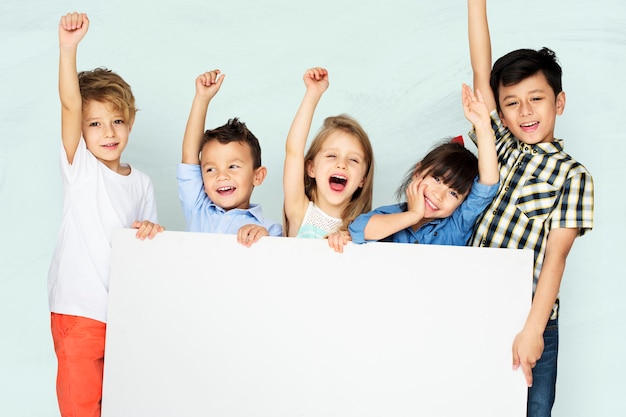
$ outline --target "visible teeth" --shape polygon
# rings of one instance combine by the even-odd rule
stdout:
[[[427,198],[425,198],[426,203],[434,210],[438,210],[438,207],[432,203],[432,201]]]
[[[332,175],[330,179],[333,182],[344,184],[347,182],[347,177],[338,175]]]
[[[233,187],[222,187],[217,189],[219,190],[217,191],[228,191],[233,189]]]
[[[530,122],[528,123],[524,123],[520,126],[525,127],[529,127],[537,124],[537,122]]]

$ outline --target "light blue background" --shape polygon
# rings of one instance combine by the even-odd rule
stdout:
[[[89,13],[91,29],[79,48],[78,67],[85,70],[104,65],[118,72],[132,85],[140,110],[124,159],[154,178],[160,221],[170,230],[183,230],[184,222],[176,193],[175,168],[180,159],[181,140],[194,91],[194,78],[205,70],[220,68],[227,77],[209,111],[207,127],[222,125],[229,117],[239,116],[261,140],[268,178],[253,194],[253,201],[263,205],[266,216],[281,220],[283,151],[286,134],[304,92],[302,73],[311,66],[324,66],[330,71],[330,86],[317,109],[313,130],[319,127],[324,117],[346,112],[357,118],[369,133],[376,153],[375,206],[393,202],[393,193],[405,171],[439,138],[467,133],[468,127],[460,105],[460,83],[471,81],[467,42],[466,4],[465,0],[409,1],[320,0],[314,3],[297,0],[232,0],[220,3],[203,0],[153,1],[0,1],[0,235],[0,416],[58,416],[54,384],[56,363],[49,328],[46,277],[60,221],[62,192],[58,163],[60,144],[60,109],[57,91],[58,41],[57,26],[60,15],[75,10]],[[493,1],[488,6],[495,58],[516,48],[548,46],[556,51],[564,70],[563,82],[567,97],[566,113],[557,120],[556,136],[565,139],[566,150],[587,167],[594,176],[596,191],[595,229],[576,242],[570,254],[561,292],[562,307],[560,363],[555,416],[626,416],[624,393],[626,321],[624,265],[626,223],[623,218],[624,134],[626,83],[626,3],[621,0],[587,2],[528,0],[524,2]],[[463,341],[459,340],[459,355],[463,355]]]

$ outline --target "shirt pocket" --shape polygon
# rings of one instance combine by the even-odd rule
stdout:
[[[551,212],[558,196],[558,189],[551,184],[538,178],[530,178],[522,187],[516,203],[518,209],[525,214],[526,218],[537,220],[545,220]]]

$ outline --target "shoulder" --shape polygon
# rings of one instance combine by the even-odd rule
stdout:
[[[139,183],[150,184],[152,183],[150,176],[144,172],[128,164],[128,167],[130,171],[128,178],[131,180]]]
[[[584,181],[592,182],[592,176],[590,172],[585,166],[564,150],[564,141],[560,139],[555,139],[555,141],[550,143],[535,145],[538,147],[545,153],[546,160],[545,165],[547,169],[550,169],[552,176],[560,178],[562,180],[567,180],[575,178],[579,178]]]

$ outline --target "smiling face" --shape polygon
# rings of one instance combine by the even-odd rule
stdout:
[[[425,205],[424,220],[432,220],[450,217],[456,209],[460,206],[469,193],[463,194],[446,184],[441,177],[435,176],[428,173],[422,177],[422,184],[426,185],[423,196],[425,201]],[[417,180],[422,174],[417,172],[414,176],[414,180]]]
[[[500,85],[499,90],[500,116],[503,123],[520,141],[529,144],[534,144],[553,141],[556,116],[562,114],[565,104],[565,93],[561,92],[556,97],[553,90],[548,83],[544,74],[539,72],[534,75],[524,79],[518,83],[508,86]]]
[[[214,139],[205,143],[202,149],[200,162],[205,192],[212,202],[225,210],[236,209],[248,209],[250,205],[250,199],[254,186],[260,185],[264,180],[266,173],[266,167],[255,168],[250,146],[243,142],[232,142],[223,144]]]
[[[93,100],[90,100],[84,105],[82,115],[82,133],[88,150],[99,160],[112,170],[116,172],[124,173],[120,171],[120,161],[121,155],[127,144],[129,135],[132,127],[132,121],[127,121],[122,111],[113,110],[109,104]]]
[[[358,139],[352,134],[342,130],[336,130],[327,137],[313,159],[307,163],[307,175],[316,180],[316,193],[317,197],[316,204],[328,214],[340,218],[342,211],[352,199],[354,193],[363,185],[367,169],[367,165],[364,151]]]

